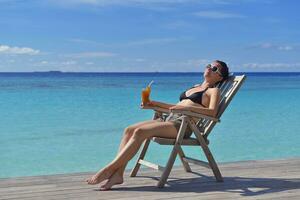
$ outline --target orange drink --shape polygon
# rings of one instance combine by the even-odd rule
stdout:
[[[142,100],[143,104],[148,103],[150,100],[149,96],[150,98],[151,88],[151,83],[152,85],[153,81],[151,81],[146,88],[142,90],[142,93],[141,97],[142,95]]]

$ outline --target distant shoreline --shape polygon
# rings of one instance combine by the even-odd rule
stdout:
[[[204,72],[81,72],[55,71],[33,71],[31,72],[0,72],[0,74],[201,74]],[[240,73],[251,74],[300,74],[300,72],[231,72],[233,73],[242,74]]]

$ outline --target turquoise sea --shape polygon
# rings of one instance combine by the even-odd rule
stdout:
[[[174,103],[178,102],[179,94],[187,88],[202,81],[202,74],[198,73],[66,73],[52,72],[50,73],[0,73],[0,177],[10,177],[92,171],[96,171],[112,160],[116,153],[125,127],[136,122],[151,119],[152,111],[139,109],[141,89],[153,79],[152,99],[165,102]],[[218,162],[263,159],[274,159],[294,157],[300,157],[300,132],[299,127],[300,105],[300,73],[247,73],[247,79],[239,92],[221,118],[221,123],[216,126],[210,136],[210,147]],[[170,151],[169,147],[152,144],[147,155],[148,160],[164,164]],[[204,157],[199,148],[184,148],[188,155]],[[128,168],[133,167],[134,161],[130,161]]]

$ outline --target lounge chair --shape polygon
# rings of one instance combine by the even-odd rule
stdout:
[[[247,77],[244,75],[236,76],[230,75],[228,79],[221,84],[218,85],[221,91],[221,100],[220,100],[218,113],[216,117],[212,117],[189,111],[173,111],[173,113],[179,113],[183,114],[181,125],[176,139],[154,137],[145,141],[141,152],[134,167],[131,172],[130,177],[135,177],[141,165],[142,165],[162,171],[163,172],[157,185],[160,188],[164,187],[172,168],[177,155],[178,155],[186,172],[192,172],[189,163],[200,165],[209,168],[211,168],[215,177],[217,182],[223,182],[223,178],[210,150],[208,146],[209,145],[208,136],[216,124],[216,123],[220,122],[220,118],[227,107]],[[161,145],[173,145],[173,148],[166,166],[164,167],[155,164],[144,160],[146,152],[151,141],[153,141]],[[188,157],[184,154],[182,147],[180,147],[185,145],[192,146],[200,146],[202,149],[206,157],[208,162]],[[169,110],[157,107],[155,107],[153,119],[157,119],[159,117],[166,119],[170,112]],[[184,139],[184,132],[188,125],[193,131],[195,138]],[[194,121],[195,117],[198,121]]]

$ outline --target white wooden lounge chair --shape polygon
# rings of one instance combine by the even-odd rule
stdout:
[[[191,167],[190,169],[189,163],[200,165],[209,168],[211,168],[215,177],[218,182],[222,182],[223,178],[210,150],[208,146],[209,142],[207,138],[210,133],[216,124],[216,123],[220,122],[220,118],[227,107],[241,86],[244,81],[246,77],[245,75],[236,76],[230,75],[228,79],[221,84],[218,85],[221,91],[221,98],[218,113],[216,118],[197,113],[188,111],[173,111],[173,113],[180,113],[184,115],[178,134],[176,139],[163,138],[155,137],[148,139],[144,142],[143,148],[134,167],[131,172],[130,177],[136,176],[141,164],[151,168],[162,171],[162,174],[159,181],[157,185],[160,188],[164,187],[165,184],[170,173],[177,155],[178,155],[181,161],[186,172],[191,172]],[[164,167],[155,164],[144,160],[145,155],[151,140],[159,144],[164,145],[173,145],[173,148],[166,166]],[[181,147],[182,145],[197,146],[201,147],[206,157],[208,162],[203,161],[188,157],[184,153]],[[156,107],[154,109],[155,113],[154,114],[153,119],[157,119],[159,116],[164,118],[171,113],[169,110]],[[184,139],[184,132],[188,125],[193,131],[195,138]],[[198,120],[196,123],[193,119],[195,116]]]

